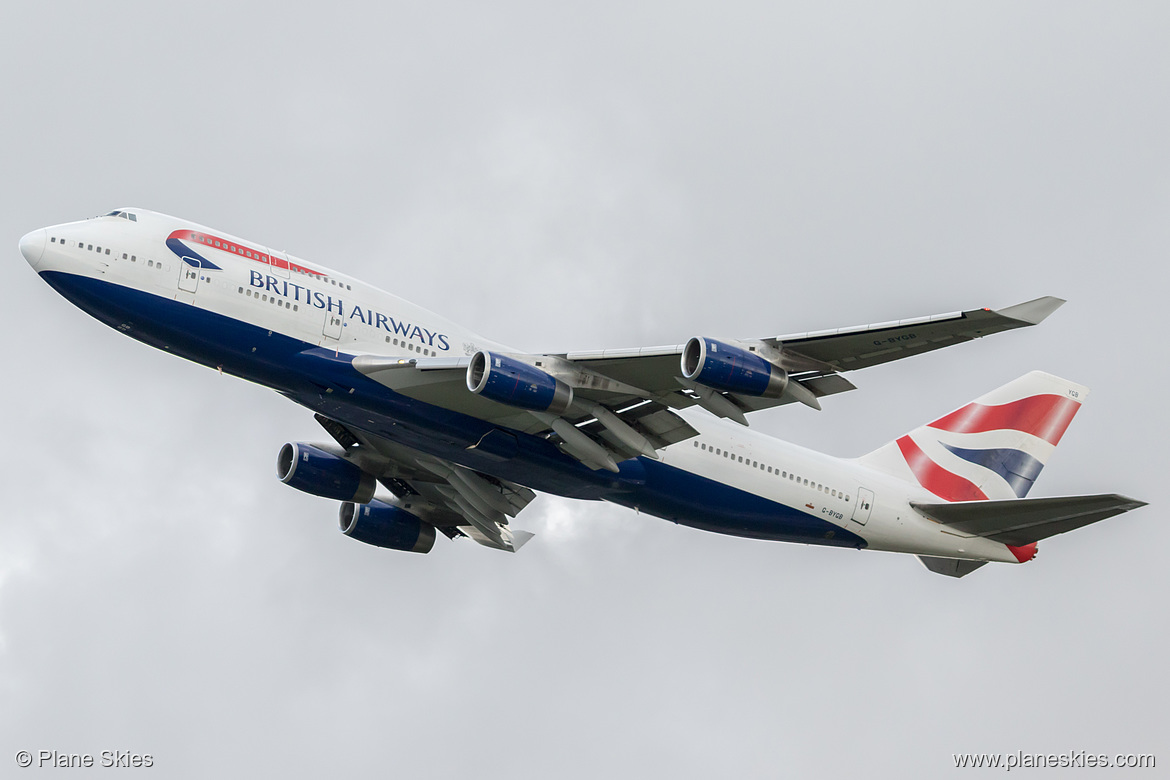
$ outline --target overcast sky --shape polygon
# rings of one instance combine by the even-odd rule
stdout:
[[[332,3],[300,12],[283,3],[9,3],[2,12],[0,234],[10,269],[0,291],[11,346],[0,432],[0,768],[20,749],[152,753],[156,776],[599,778],[943,777],[957,751],[1151,753],[1170,767],[1167,478],[1165,306],[1170,223],[1170,6],[1153,2],[624,3]],[[335,504],[281,486],[273,465],[282,442],[324,439],[309,413],[260,388],[157,352],[95,322],[38,280],[16,249],[24,231],[130,205],[186,217],[360,277],[521,349],[557,350],[681,343],[691,336],[766,336],[1060,296],[1070,302],[1043,325],[851,375],[859,391],[827,399],[820,414],[796,405],[757,415],[754,428],[841,456],[859,455],[1036,367],[1088,385],[1093,392],[1032,494],[1123,492],[1152,506],[1046,542],[1028,566],[990,565],[959,581],[930,574],[912,557],[741,540],[687,529],[616,507],[541,497],[515,523],[538,534],[517,556],[441,539],[427,557],[377,550],[338,533]]]

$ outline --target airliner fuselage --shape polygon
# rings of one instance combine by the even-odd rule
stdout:
[[[505,425],[443,400],[468,389],[427,381],[445,370],[461,372],[473,355],[519,353],[404,299],[356,279],[246,239],[143,209],[125,209],[97,218],[51,226],[24,236],[20,250],[47,284],[93,317],[137,340],[212,368],[268,387],[348,429],[497,480],[573,498],[609,501],[695,528],[752,538],[913,553],[937,558],[1009,562],[1028,560],[1035,551],[957,530],[912,508],[913,502],[938,503],[940,495],[873,464],[828,456],[764,435],[690,407],[676,412],[696,434],[646,455],[615,458],[617,469],[594,468],[566,450],[537,416],[523,424]],[[354,367],[362,355],[380,361],[381,382]]]

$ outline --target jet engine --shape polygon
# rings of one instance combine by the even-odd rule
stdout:
[[[743,348],[708,338],[697,337],[689,340],[683,350],[681,361],[682,374],[687,379],[718,390],[748,396],[771,398],[780,398],[789,384],[786,370]]]
[[[410,552],[428,553],[432,548],[436,537],[435,528],[404,509],[379,500],[374,500],[364,505],[348,502],[341,504],[339,519],[342,532],[350,537],[374,546]]]
[[[566,411],[573,400],[573,389],[564,382],[535,367],[505,355],[481,351],[473,356],[467,372],[467,387],[472,392],[501,403],[529,410],[559,415]]]
[[[336,452],[332,452],[330,446],[301,443],[285,443],[278,454],[277,474],[281,481],[299,490],[318,496],[343,501],[351,501],[363,504],[371,500],[377,485],[375,478]]]

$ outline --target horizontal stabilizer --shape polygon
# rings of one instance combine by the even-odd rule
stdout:
[[[925,515],[959,532],[987,538],[1011,546],[1021,546],[1076,529],[1145,505],[1143,502],[1115,494],[937,503],[911,502],[911,506]]]
[[[965,560],[924,556],[918,556],[920,560],[930,571],[944,575],[957,578],[962,577],[974,571],[987,563],[986,561]]]
[[[534,537],[535,534],[531,532],[520,530],[514,530],[512,533],[512,537],[513,552],[517,551],[525,544]]]

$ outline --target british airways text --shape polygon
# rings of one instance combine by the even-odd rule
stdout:
[[[406,339],[414,340],[445,352],[451,348],[446,334],[429,331],[425,328],[396,320],[388,315],[355,305],[347,309],[342,299],[314,290],[286,279],[279,279],[255,270],[250,270],[250,286],[316,308],[336,312],[343,318],[358,319],[365,325],[382,329]]]

